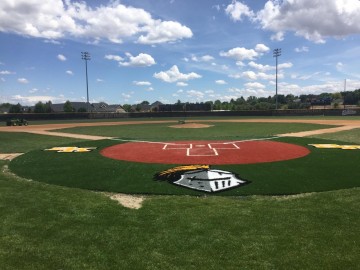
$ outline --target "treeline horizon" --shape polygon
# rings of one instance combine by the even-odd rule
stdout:
[[[201,105],[208,110],[228,110],[232,111],[243,110],[267,110],[282,109],[309,109],[313,106],[333,106],[333,108],[338,108],[342,105],[355,105],[360,106],[360,89],[352,91],[345,91],[333,93],[329,93],[325,92],[318,95],[313,94],[301,95],[296,96],[291,94],[285,95],[278,94],[273,96],[263,97],[250,96],[245,99],[243,96],[229,101],[222,101],[218,99],[214,101],[194,102],[182,102],[179,100],[172,104],[164,104],[167,105],[172,105],[180,110],[186,110],[187,107],[191,108],[191,105]],[[0,110],[7,109],[9,113],[52,113],[52,101],[45,102],[39,101],[33,106],[23,106],[19,103],[15,104],[7,103],[0,104]],[[140,103],[134,104],[125,104],[121,105],[126,112],[132,112],[141,111],[143,106],[149,106],[151,103],[145,100]],[[74,112],[74,111],[69,100],[64,103],[64,112]],[[81,112],[87,112],[86,108],[81,108]],[[155,107],[151,111],[156,111],[159,109]]]

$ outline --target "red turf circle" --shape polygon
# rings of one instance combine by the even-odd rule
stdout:
[[[302,146],[287,143],[271,141],[240,141],[236,142],[222,141],[175,141],[171,142],[130,142],[119,144],[105,148],[101,151],[101,155],[110,158],[120,160],[145,163],[180,164],[207,164],[211,165],[230,164],[246,164],[281,161],[303,157],[311,153],[308,149]]]

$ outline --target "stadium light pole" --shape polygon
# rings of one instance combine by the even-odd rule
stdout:
[[[278,108],[278,58],[281,54],[281,48],[277,48],[273,50],[273,57],[277,58],[276,59],[276,111]]]
[[[89,52],[81,52],[81,56],[83,60],[85,60],[86,76],[86,82],[87,98],[87,110],[89,113],[89,98],[88,81],[88,76],[87,61],[91,59],[90,56]]]

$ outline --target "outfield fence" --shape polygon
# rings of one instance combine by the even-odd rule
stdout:
[[[122,113],[91,112],[89,113],[85,112],[79,113],[36,113],[6,114],[0,114],[0,121],[7,121],[8,119],[21,118],[28,120],[48,120],[95,119],[109,119],[132,118],[152,118],[175,117],[183,118],[186,117],[214,117],[259,116],[337,116],[360,116],[360,109],[352,109],[324,109],[292,110],[262,110],[240,111],[180,111],[158,112],[144,112]]]

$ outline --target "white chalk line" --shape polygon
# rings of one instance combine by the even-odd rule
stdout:
[[[171,145],[180,145],[185,143],[178,144],[180,143],[162,142],[149,141],[141,140],[124,139],[118,138],[112,138],[108,140],[111,140],[127,142],[131,142],[148,143],[158,144]],[[225,142],[222,144],[232,144],[236,145],[236,143],[239,143],[253,141],[269,140],[273,139],[280,138],[279,136],[276,136],[272,137],[263,138],[251,139],[239,140],[235,141]],[[190,142],[191,147],[192,149],[192,145]]]

